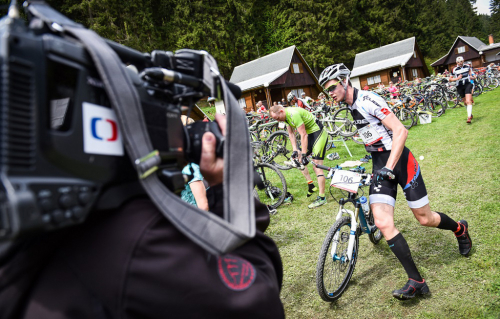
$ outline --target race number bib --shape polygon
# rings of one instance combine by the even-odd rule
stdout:
[[[278,126],[280,129],[284,129],[286,125],[285,122],[279,122]]]
[[[337,170],[332,177],[331,186],[344,190],[354,193],[357,193],[359,187],[359,183],[361,179],[361,175],[357,173],[349,171]]]
[[[364,143],[364,144],[368,146],[373,144],[382,139],[382,136],[377,132],[376,128],[371,126],[372,125],[367,125],[362,128],[358,130],[359,134],[362,139]]]

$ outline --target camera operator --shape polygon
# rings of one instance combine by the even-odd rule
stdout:
[[[6,269],[0,264],[0,284],[10,278],[23,278],[10,280],[13,288],[0,291],[0,318],[11,318],[37,319],[82,318],[284,318],[284,311],[279,296],[282,280],[282,265],[278,250],[274,242],[263,233],[269,224],[269,213],[265,206],[256,202],[256,217],[257,231],[255,237],[230,253],[221,256],[211,255],[186,237],[167,220],[147,197],[131,199],[118,209],[109,211],[94,211],[85,223],[61,233],[46,235],[45,240],[34,243],[27,249],[20,267]],[[202,151],[200,167],[203,175],[209,183],[209,205],[212,212],[222,217],[222,176],[224,160],[215,156],[215,136],[211,133],[205,133],[202,140]],[[226,132],[225,116],[215,115],[224,136]],[[26,293],[19,304],[10,303],[12,297],[18,297],[21,291]]]

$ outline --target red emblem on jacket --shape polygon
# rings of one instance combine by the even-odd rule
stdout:
[[[219,275],[225,285],[229,288],[236,291],[241,291],[246,289],[250,287],[253,283],[255,279],[256,275],[256,271],[253,265],[249,262],[243,258],[234,255],[229,254],[218,257],[218,269]]]

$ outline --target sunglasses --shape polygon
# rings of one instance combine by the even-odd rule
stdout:
[[[333,92],[336,88],[338,86],[338,82],[337,84],[329,86],[329,87],[324,89],[324,91],[328,94],[329,92]]]

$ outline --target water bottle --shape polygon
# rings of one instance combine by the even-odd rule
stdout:
[[[359,198],[359,201],[361,205],[363,211],[366,217],[370,216],[369,215],[370,210],[367,198],[364,196],[363,196]]]

